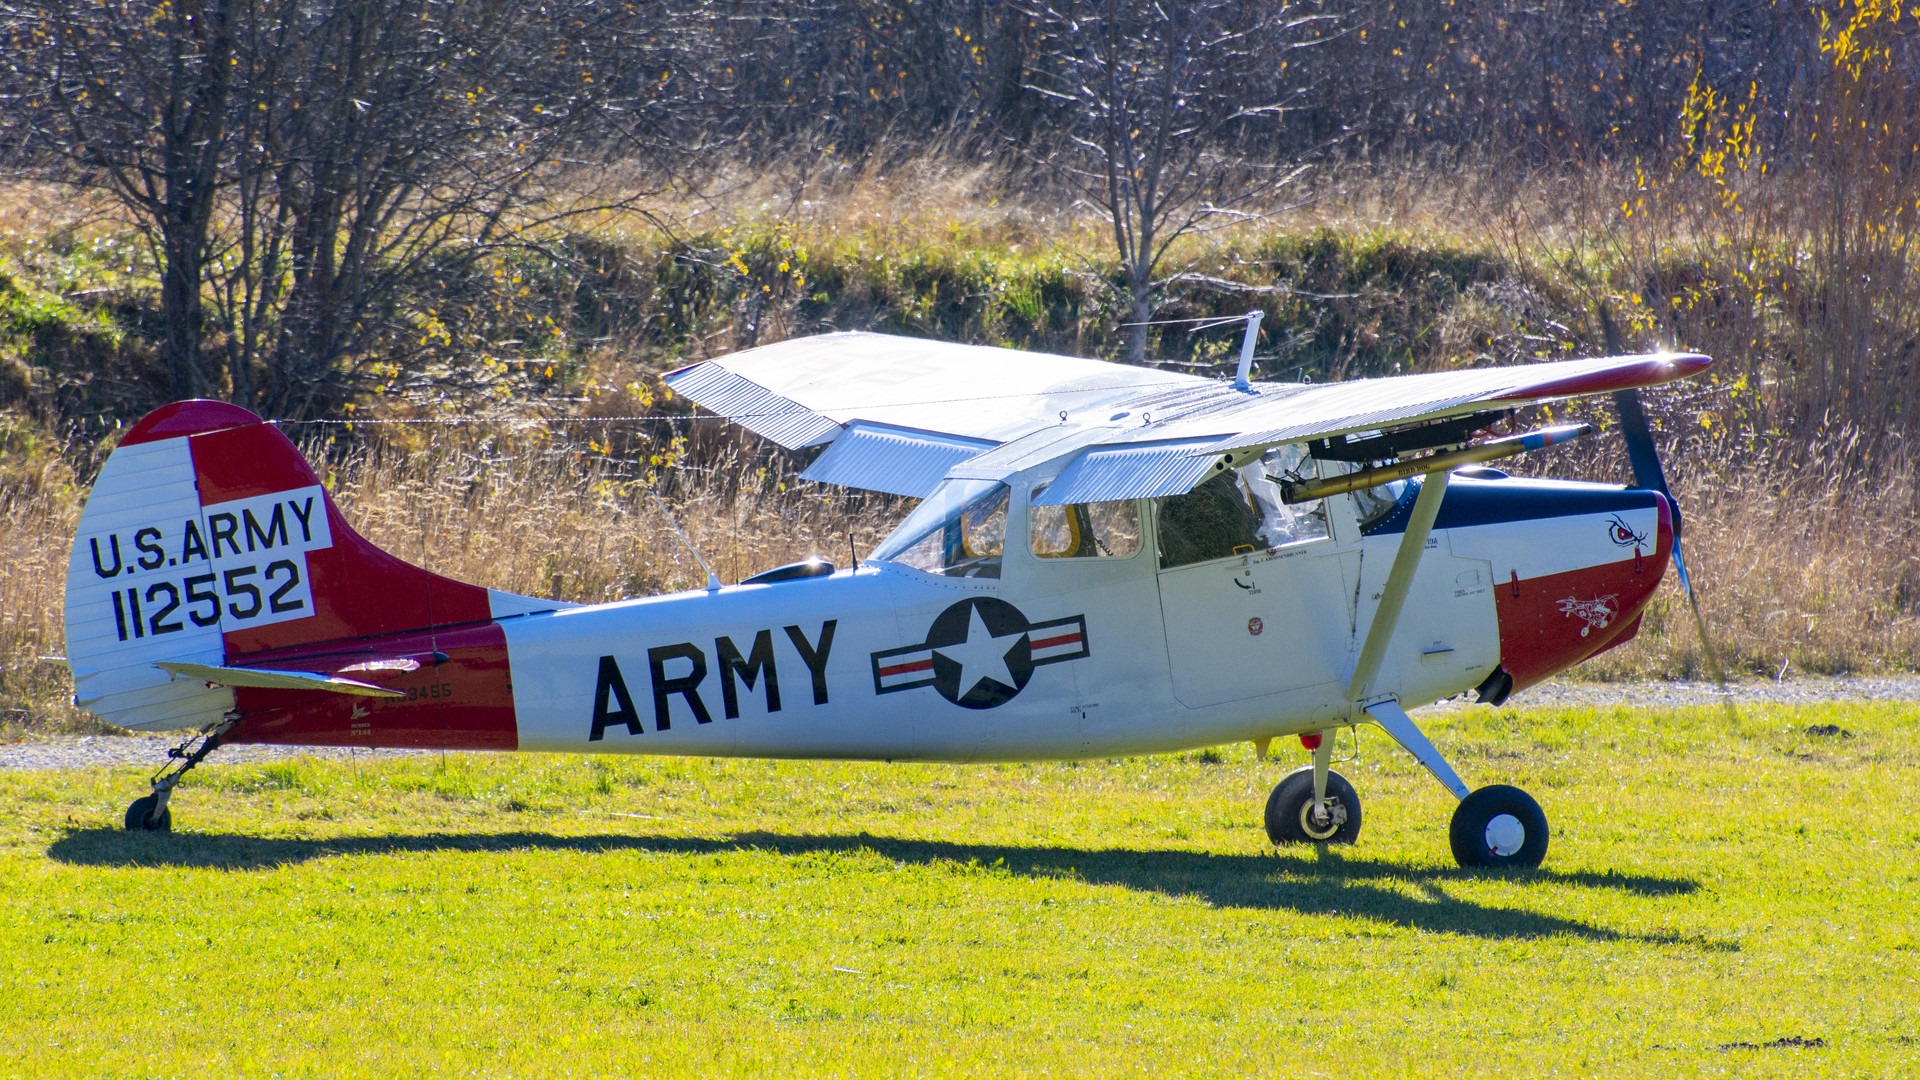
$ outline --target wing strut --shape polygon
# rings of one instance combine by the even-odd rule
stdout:
[[[1444,470],[1426,475],[1416,499],[1347,690],[1347,700],[1358,702],[1368,696],[1369,686],[1377,673],[1409,592],[1411,584],[1446,490],[1450,474]]]

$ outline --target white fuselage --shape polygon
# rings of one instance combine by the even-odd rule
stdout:
[[[1319,729],[1364,718],[1346,691],[1358,647],[1401,534],[1362,537],[1348,499],[1329,500],[1329,537],[1167,569],[1160,568],[1148,512],[1139,551],[1125,558],[1044,559],[1022,545],[1026,493],[1015,487],[1000,578],[947,578],[889,563],[779,584],[741,586],[504,618],[521,750],[960,761],[1072,758],[1168,750]],[[1440,529],[1428,540],[1411,597],[1372,691],[1413,706],[1474,688],[1500,663],[1495,585],[1509,573],[1497,551],[1454,552],[1454,532],[1499,548],[1497,530]],[[1528,578],[1630,557],[1577,540],[1602,528],[1591,514],[1547,519],[1566,533],[1556,556],[1544,522],[1530,523]],[[1658,515],[1637,510],[1634,527],[1651,534]]]

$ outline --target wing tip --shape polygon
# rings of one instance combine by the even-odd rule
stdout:
[[[1695,375],[1714,364],[1713,359],[1705,354],[1661,352],[1593,358],[1611,363],[1601,369],[1552,378],[1542,382],[1522,385],[1483,399],[1488,402],[1523,402],[1606,393],[1662,384]]]

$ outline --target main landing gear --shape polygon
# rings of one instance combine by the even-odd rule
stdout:
[[[1449,827],[1450,844],[1457,862],[1464,868],[1530,869],[1538,867],[1546,855],[1550,833],[1545,815],[1535,800],[1515,786],[1493,785],[1471,791],[1397,703],[1390,699],[1367,707],[1370,716],[1460,800]],[[1331,745],[1320,732],[1301,735],[1303,745],[1313,752],[1313,763],[1288,774],[1273,789],[1266,807],[1266,830],[1275,845],[1291,843],[1352,843],[1357,838],[1361,822],[1360,803],[1350,783],[1330,769]]]
[[[1353,787],[1345,778],[1329,769],[1332,745],[1320,732],[1301,735],[1302,744],[1313,752],[1313,764],[1296,769],[1281,780],[1272,791],[1265,810],[1266,829],[1272,843],[1354,843],[1362,825],[1361,803]]]
[[[201,762],[221,744],[221,737],[233,726],[234,720],[221,721],[202,729],[168,752],[169,762],[178,762],[163,768],[150,781],[152,793],[135,800],[127,809],[123,827],[129,831],[171,832],[171,814],[168,804],[171,792],[185,774]]]

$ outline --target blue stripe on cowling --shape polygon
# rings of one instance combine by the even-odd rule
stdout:
[[[1528,479],[1475,479],[1457,476],[1450,480],[1434,528],[1445,529],[1565,516],[1612,513],[1643,509],[1657,505],[1658,494],[1650,490],[1592,483]],[[1393,511],[1363,530],[1366,536],[1404,533],[1421,481],[1410,481]]]

